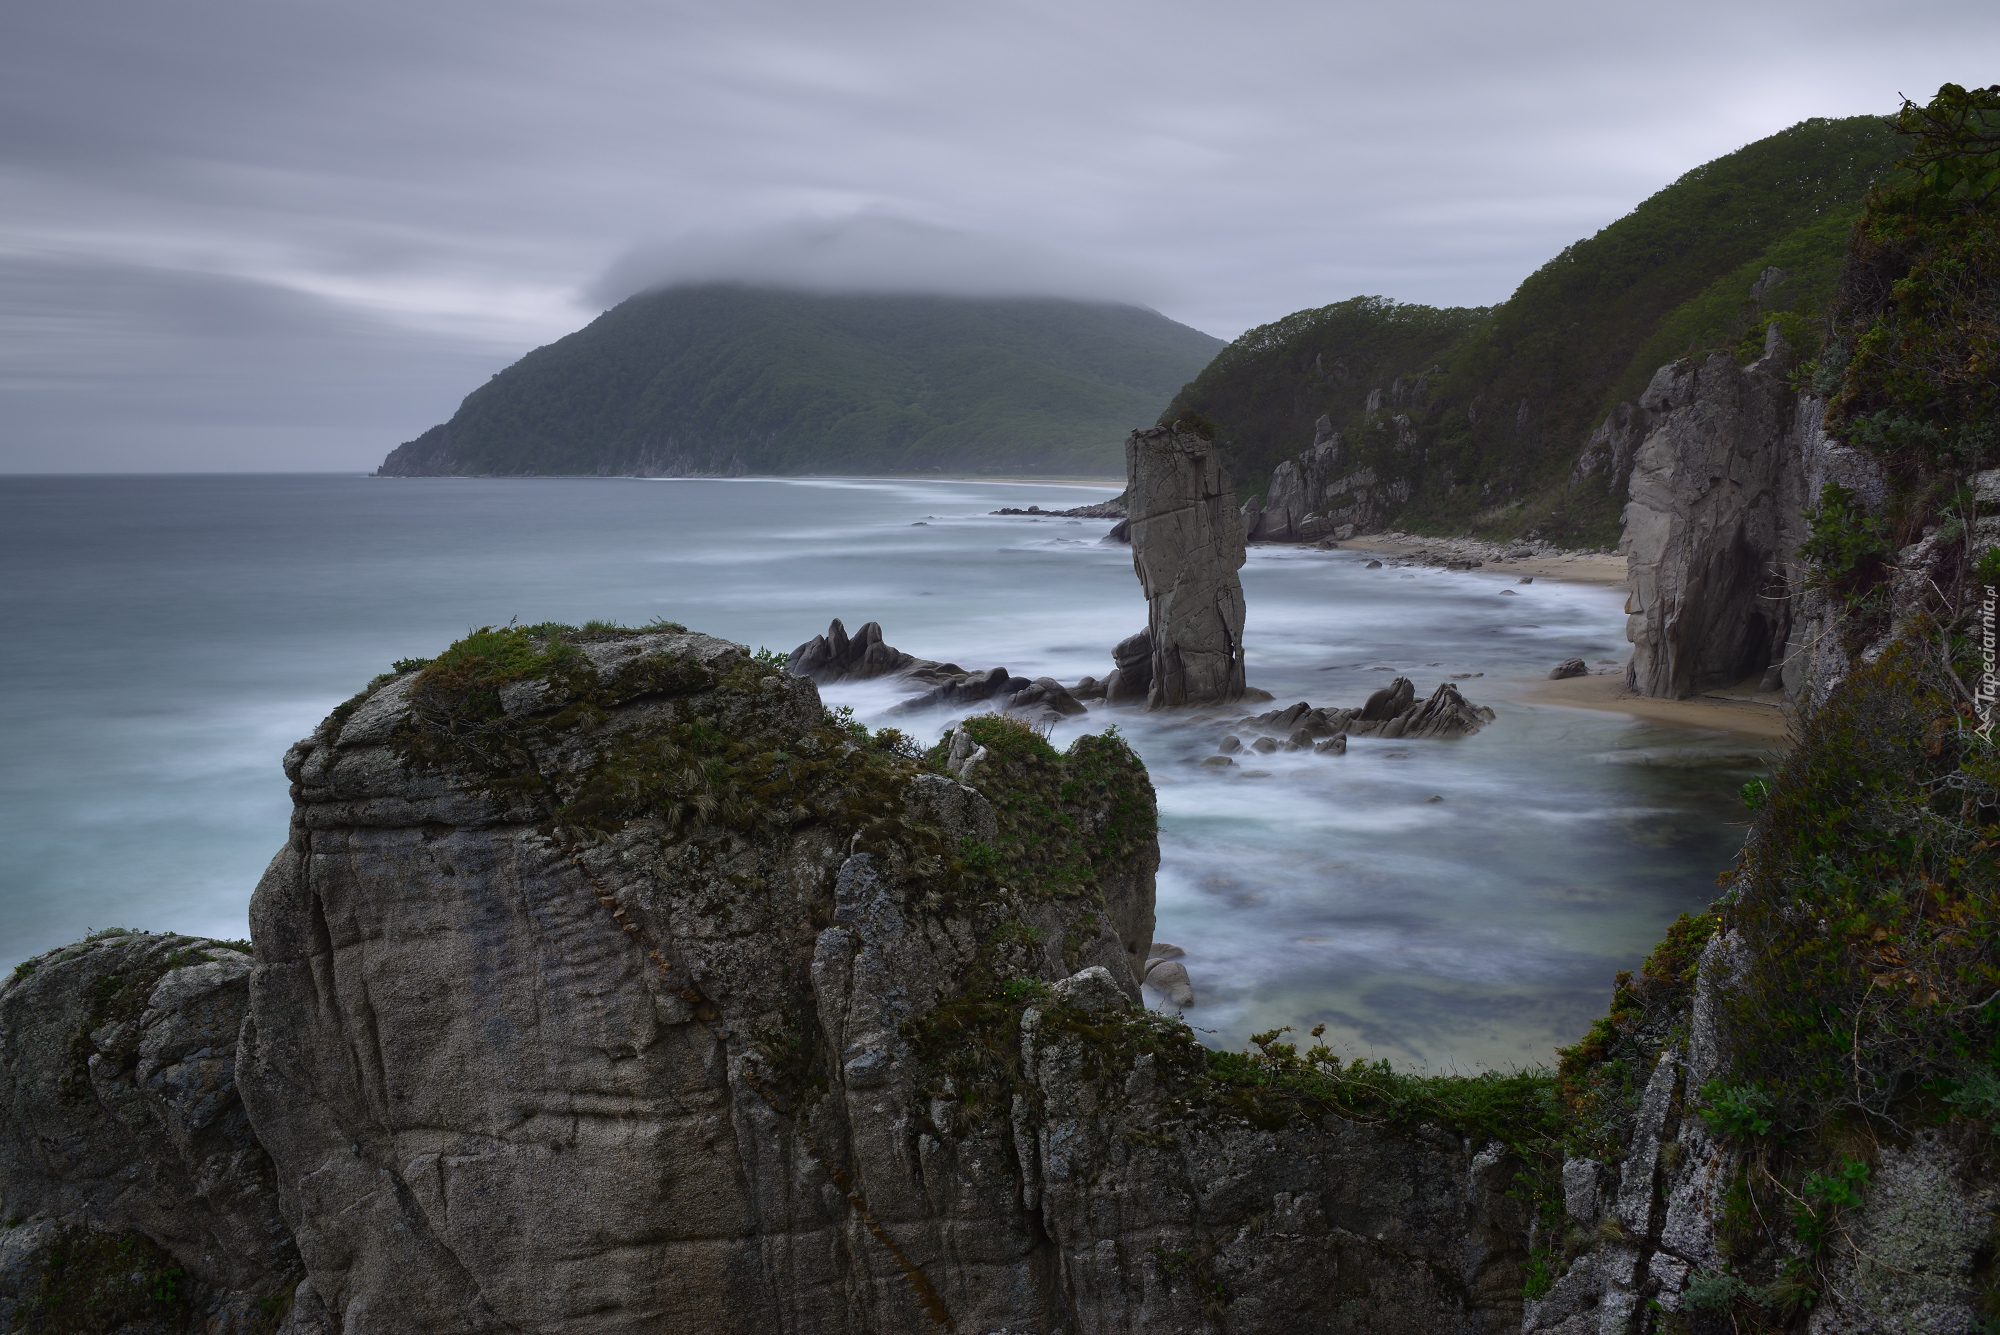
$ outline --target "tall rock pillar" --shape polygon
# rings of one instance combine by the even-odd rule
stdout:
[[[1235,701],[1245,690],[1243,645],[1244,599],[1238,573],[1245,559],[1244,522],[1234,503],[1234,488],[1215,444],[1189,432],[1161,427],[1133,431],[1126,443],[1128,504],[1134,566],[1147,598],[1153,669],[1148,708],[1161,708]]]
[[[1640,402],[1653,426],[1635,453],[1621,549],[1628,557],[1628,637],[1634,645],[1627,684],[1641,695],[1679,699],[1764,672],[1781,656],[1791,626],[1786,572],[1796,541],[1796,396],[1786,383],[1791,356],[1772,325],[1763,358],[1744,368],[1720,351],[1698,365],[1682,362],[1660,368]]]

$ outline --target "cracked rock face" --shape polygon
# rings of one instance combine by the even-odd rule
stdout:
[[[257,1142],[238,1091],[237,1040],[248,1006],[251,958],[230,945],[173,934],[117,933],[48,952],[0,985],[0,1078],[6,1133],[0,1140],[0,1205],[9,1219],[25,1217],[105,1231],[144,1233],[168,1249],[200,1284],[215,1292],[219,1322],[233,1319],[298,1279],[298,1259],[279,1209],[274,1167]]]
[[[1156,850],[1151,788],[1137,759],[1116,739],[1082,738],[1061,756],[1018,721],[982,717],[962,725],[979,764],[947,747],[923,762],[826,716],[811,682],[752,661],[740,646],[687,633],[614,634],[566,647],[514,638],[480,659],[461,644],[424,670],[380,682],[290,753],[295,823],[252,905],[257,953],[239,1077],[308,1271],[288,1331],[894,1332],[1499,1331],[1517,1326],[1525,1218],[1506,1192],[1512,1165],[1450,1133],[1294,1117],[1269,1130],[1206,1091],[1207,1060],[1183,1024],[1140,1010],[1133,964],[1149,954]]]
[[[1780,660],[1792,625],[1786,582],[1802,499],[1798,492],[1797,395],[1785,384],[1791,356],[1773,325],[1763,358],[1742,369],[1725,353],[1712,354],[1698,366],[1678,362],[1660,369],[1640,401],[1650,428],[1634,457],[1621,549],[1629,560],[1628,637],[1634,645],[1627,683],[1641,695],[1680,699],[1757,674]]]
[[[1148,704],[1150,709],[1235,701],[1244,695],[1244,600],[1238,573],[1245,559],[1244,526],[1218,446],[1194,434],[1166,428],[1134,431],[1125,443],[1134,566],[1146,595],[1153,664]]]

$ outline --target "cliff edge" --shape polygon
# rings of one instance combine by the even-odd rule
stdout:
[[[254,959],[173,937],[85,943],[0,992],[15,1097],[7,1126],[6,1209],[35,1218],[10,1234],[30,1304],[46,1300],[53,1231],[118,1227],[208,1276],[247,1315],[235,1325],[170,1311],[153,1328],[304,1332],[1233,1331],[1501,1331],[1518,1325],[1527,1215],[1513,1196],[1526,1134],[1489,1106],[1537,1087],[1532,1077],[1459,1081],[1488,1104],[1262,1038],[1257,1055],[1207,1053],[1181,1021],[1142,1009],[1134,969],[1151,944],[1156,841],[1153,792],[1140,761],[1116,736],[1084,736],[1061,754],[1018,719],[973,717],[928,752],[892,730],[871,734],[822,708],[814,684],[737,645],[688,631],[540,628],[477,631],[432,661],[380,677],[285,756],[295,802],[292,832],[254,894]],[[56,1164],[35,1147],[114,1123],[57,1095],[85,1040],[107,1055],[135,1046],[93,1008],[106,978],[144,981],[136,1058],[89,1060],[99,1103],[188,1086],[150,1046],[194,1022],[145,1018],[199,1012],[210,1112],[227,1112],[213,1145],[149,1133],[97,1147],[90,1174]],[[90,972],[67,1010],[35,1000],[88,961]]]

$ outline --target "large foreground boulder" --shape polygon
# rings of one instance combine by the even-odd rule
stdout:
[[[1240,1331],[1500,1331],[1518,1320],[1521,1211],[1503,1195],[1509,1168],[1461,1138],[1241,1102],[1182,1024],[1138,1009],[1137,969],[1149,955],[1156,846],[1151,785],[1122,741],[1085,736],[1061,754],[1014,718],[974,717],[933,756],[846,725],[822,709],[813,686],[714,638],[681,633],[540,636],[516,631],[476,634],[424,669],[381,680],[286,757],[297,799],[292,835],[258,888],[252,911],[257,957],[239,1077],[310,1276],[289,1321],[294,1332]]]
[[[139,1308],[126,1311],[118,1294],[102,1300],[107,1310],[195,1318],[215,1332],[248,1331],[300,1278],[299,1259],[282,1216],[274,1167],[256,1139],[237,1089],[236,1040],[246,1014],[252,964],[246,945],[171,934],[111,931],[22,963],[0,987],[0,1211],[12,1223],[6,1241],[13,1258],[2,1298],[28,1308],[79,1282],[82,1258],[114,1283],[147,1263],[140,1244],[163,1250],[185,1269],[172,1302],[138,1292]]]

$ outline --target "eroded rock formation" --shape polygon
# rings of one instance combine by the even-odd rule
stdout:
[[[198,941],[170,942],[218,956],[167,969],[164,937],[82,947],[11,983],[1,1000],[10,1086],[8,1203],[45,1188],[48,1214],[118,1208],[180,1256],[212,1252],[227,1283],[264,1283],[296,1254],[305,1271],[283,1325],[291,1335],[501,1332],[1299,1331],[1496,1332],[1516,1326],[1525,1223],[1509,1154],[1436,1125],[1305,1113],[1219,1076],[1187,1027],[1135,1005],[1152,938],[1152,790],[1136,757],[1118,740],[1086,736],[1061,755],[1017,720],[978,717],[923,759],[828,715],[811,683],[698,633],[476,634],[422,669],[380,679],[286,756],[296,800],[292,834],[256,890],[247,1018],[232,1049],[246,971]],[[235,1112],[234,1152],[267,1167],[224,1201],[175,1137],[189,1110]],[[137,978],[148,1003],[107,1023],[46,998],[98,996],[90,980]],[[61,1101],[85,1034],[96,1105]]]
[[[1698,366],[1680,362],[1660,369],[1640,401],[1651,427],[1635,454],[1622,550],[1629,556],[1628,638],[1634,643],[1627,683],[1642,695],[1678,698],[1761,674],[1781,660],[1792,625],[1788,582],[1800,508],[1796,394],[1786,383],[1792,357],[1772,325],[1763,358],[1741,369],[1727,353],[1713,353]]]
[[[1133,431],[1125,445],[1134,565],[1147,598],[1152,667],[1148,704],[1155,708],[1233,701],[1244,696],[1244,602],[1238,572],[1245,558],[1242,522],[1234,504],[1233,487],[1215,444],[1193,433],[1164,427]]]
[[[0,988],[0,1096],[4,1097],[5,1136],[0,1136],[0,1209],[12,1225],[39,1220],[35,1238],[22,1250],[14,1300],[30,1298],[20,1288],[61,1226],[149,1237],[177,1258],[196,1288],[193,1310],[213,1332],[249,1332],[259,1326],[259,1302],[281,1294],[300,1277],[300,1261],[282,1216],[274,1167],[258,1143],[237,1090],[237,1037],[248,1008],[251,957],[238,945],[171,934],[111,932],[26,962]]]

